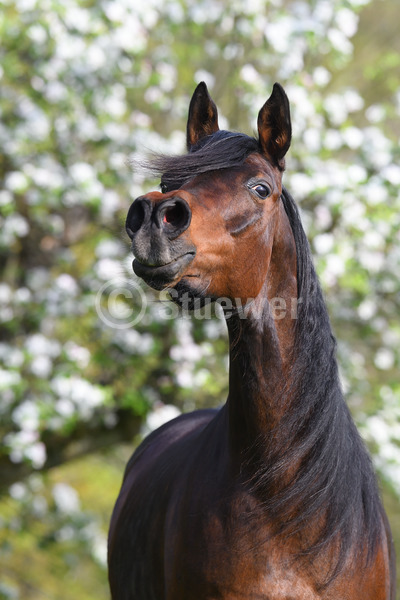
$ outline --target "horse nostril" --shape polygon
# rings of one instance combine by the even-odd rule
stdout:
[[[167,208],[164,214],[163,218],[163,222],[170,225],[174,227],[180,227],[186,219],[186,212],[180,204]]]
[[[173,198],[168,200],[160,206],[159,213],[159,219],[165,232],[168,236],[168,237],[173,239],[177,237],[188,228],[191,220],[191,211],[189,205],[182,198]]]
[[[187,229],[191,220],[191,211],[189,206],[186,201],[180,198],[170,198],[158,204],[154,204],[147,197],[141,197],[133,202],[128,212],[125,226],[128,235],[132,241],[135,235],[145,224],[149,225],[153,223],[166,234],[169,239],[174,239]]]
[[[146,206],[145,201],[139,198],[133,202],[128,212],[125,226],[128,236],[132,239],[134,235],[141,227],[145,219],[146,213]]]

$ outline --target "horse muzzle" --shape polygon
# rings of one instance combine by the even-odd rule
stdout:
[[[191,210],[188,204],[183,198],[172,195],[166,198],[157,192],[147,196],[141,197],[134,201],[129,210],[126,221],[126,231],[132,242],[132,250],[135,257],[133,264],[133,271],[154,289],[162,289],[177,280],[196,255],[196,248],[187,240],[181,237],[188,228],[191,222]],[[162,200],[158,201],[161,195]]]

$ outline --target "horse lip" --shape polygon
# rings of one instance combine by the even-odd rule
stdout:
[[[195,251],[190,251],[165,264],[154,266],[146,265],[135,258],[132,264],[133,270],[135,274],[143,279],[152,287],[156,289],[161,289],[166,285],[172,282],[194,258],[196,253]]]

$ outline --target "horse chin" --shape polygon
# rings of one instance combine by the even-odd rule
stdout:
[[[140,262],[136,257],[133,262],[132,266],[134,273],[145,281],[152,288],[160,291],[168,287],[173,288],[174,284],[183,274],[187,267],[192,261],[195,255],[195,252],[188,252],[165,264],[157,265],[151,265]]]
[[[206,305],[216,300],[215,298],[207,293],[208,286],[203,283],[200,283],[198,278],[190,276],[183,276],[169,291],[171,300],[173,301],[183,309],[190,311],[201,308]]]

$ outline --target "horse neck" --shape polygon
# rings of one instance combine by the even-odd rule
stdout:
[[[261,291],[244,313],[234,315],[227,321],[229,334],[230,354],[228,413],[231,444],[241,452],[250,446],[260,436],[276,428],[287,406],[282,406],[283,389],[289,377],[291,358],[294,343],[297,300],[296,259],[295,243],[289,221],[282,205],[281,205],[268,267],[268,273]]]
[[[353,549],[365,548],[365,556],[371,561],[376,554],[382,534],[380,500],[369,457],[356,429],[342,395],[335,354],[335,345],[324,300],[312,262],[307,242],[295,205],[289,194],[284,190],[285,206],[296,243],[274,244],[267,276],[263,289],[243,320],[237,316],[228,320],[230,347],[229,395],[226,410],[232,462],[251,492],[256,495],[281,534],[287,536],[300,532],[304,555],[322,556],[325,551],[336,555],[337,561],[329,576],[331,581],[340,572]],[[282,319],[273,319],[270,308],[272,297],[295,298],[299,297],[298,319],[290,307]],[[285,228],[286,236],[278,236],[278,242],[289,239]],[[270,302],[262,302],[266,296]]]

